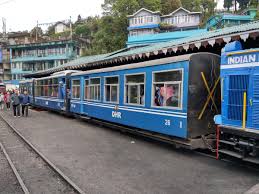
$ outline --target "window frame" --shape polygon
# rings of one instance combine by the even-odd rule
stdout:
[[[102,86],[101,81],[102,81],[101,77],[89,77],[89,78],[84,79],[84,90],[85,88],[85,80],[88,80],[89,82],[88,87],[89,97],[90,97],[88,100],[87,98],[83,100],[97,102],[101,102],[101,84]],[[100,87],[100,100],[91,99],[90,89],[90,86],[96,86],[94,85],[99,85]],[[91,79],[95,79],[98,78],[100,80],[100,84],[90,84]],[[95,93],[95,88],[94,90],[94,95]]]
[[[55,96],[50,95],[49,97],[52,98],[59,98],[59,90],[58,92],[59,88],[59,84],[58,77],[54,77],[50,79],[52,80],[51,88],[51,94],[53,92],[53,88],[56,86],[58,90],[57,91],[57,95]],[[56,78],[57,82],[57,83],[54,84],[53,80],[55,80]]]
[[[84,99],[83,97],[84,101],[88,101],[90,99],[86,98],[85,94],[85,90],[86,86],[85,82],[87,79],[88,83],[87,91],[89,94],[89,79],[91,78],[84,78]]]
[[[71,99],[80,100],[81,94],[81,79],[79,78],[74,78],[76,79],[71,79],[71,88],[72,90],[70,91],[71,93]],[[79,98],[75,98],[73,95],[73,86],[74,86],[73,83],[73,81],[79,81],[79,94]],[[74,85],[76,86],[78,86],[78,85]]]
[[[124,99],[123,104],[125,105],[129,105],[136,106],[145,107],[146,103],[146,72],[138,72],[140,73],[136,73],[124,74]],[[127,98],[126,94],[127,90],[126,92],[126,87],[127,83],[126,82],[126,78],[127,76],[131,76],[132,75],[144,75],[144,83],[143,81],[144,87],[144,104],[130,103],[125,102],[127,101],[126,97]],[[141,84],[136,84],[139,85]]]
[[[157,71],[152,71],[152,81],[151,88],[152,86],[151,93],[151,108],[166,109],[179,110],[183,110],[183,93],[184,77],[184,68],[175,68],[177,69],[172,69]],[[156,73],[162,73],[174,71],[179,71],[179,69],[182,73],[182,81],[168,81],[163,83],[170,84],[180,84],[181,82],[181,88],[180,103],[180,107],[163,106],[155,106],[154,103],[154,93],[155,95],[154,87],[154,83],[158,83],[159,82],[154,82],[154,78]]]
[[[104,93],[103,91],[104,102],[111,104],[119,104],[120,100],[119,97],[120,99],[120,76],[118,75],[113,75],[109,76],[106,76],[102,77],[104,78],[104,91],[103,89]],[[114,86],[117,85],[117,101],[115,102],[111,101],[107,101],[106,98],[106,85]],[[117,77],[118,79],[118,84],[106,84],[106,78],[111,78],[113,77]],[[111,94],[111,91],[110,92]]]

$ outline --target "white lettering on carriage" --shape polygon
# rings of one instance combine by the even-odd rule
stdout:
[[[245,63],[249,63],[256,62],[256,54],[252,54],[248,55],[239,56],[229,57],[228,60],[228,64],[234,64]]]
[[[121,112],[113,111],[112,112],[112,117],[115,118],[121,119],[121,114],[122,116]]]

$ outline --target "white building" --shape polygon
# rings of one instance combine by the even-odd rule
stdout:
[[[161,19],[163,23],[166,23],[172,25],[177,28],[184,29],[197,29],[199,26],[201,19],[201,12],[191,12],[181,7],[179,8],[168,15],[161,16]]]
[[[132,15],[130,15],[128,16],[129,20],[129,26],[128,28],[130,36],[140,35],[147,34],[154,34],[156,30],[159,26],[159,24],[161,21],[160,12],[156,11],[156,12],[151,11],[144,8],[142,8]]]
[[[191,12],[181,7],[179,8],[168,15],[165,15],[161,16],[160,12],[157,11],[155,12],[142,8],[132,15],[128,15],[129,25],[128,29],[129,33],[129,36],[143,35],[148,34],[154,34],[159,32],[160,30],[160,24],[163,23],[167,24],[167,25],[171,26],[171,31],[178,30],[194,29],[198,29],[201,19],[201,12]]]
[[[55,34],[64,32],[69,30],[69,25],[64,23],[65,22],[58,22],[54,25],[55,29]]]

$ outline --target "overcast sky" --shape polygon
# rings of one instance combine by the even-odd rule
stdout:
[[[101,5],[104,0],[0,0],[0,30],[2,33],[2,18],[5,18],[7,23],[7,31],[17,31],[30,30],[37,25],[37,19],[41,23],[47,23],[52,22],[69,19],[71,15],[74,22],[79,14],[83,17],[99,15],[102,13]],[[221,2],[224,0],[218,0]]]
[[[74,22],[79,14],[83,17],[99,15],[102,13],[101,5],[104,0],[0,0],[0,19],[6,18],[7,26],[7,31],[29,30],[36,26],[37,20],[41,23],[55,22],[56,21],[69,19],[71,15]],[[2,31],[2,21],[0,21],[0,27],[1,27],[0,31]]]

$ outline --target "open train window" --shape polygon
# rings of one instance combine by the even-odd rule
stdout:
[[[182,83],[183,73],[182,69],[176,69],[178,70],[173,70],[158,72],[154,72],[153,75],[153,106],[157,107],[174,108],[181,108],[182,104]]]
[[[94,101],[100,101],[100,78],[91,78],[90,77],[89,82],[84,83],[88,85],[84,85],[87,87],[87,99]]]
[[[49,87],[51,91],[50,94],[51,97],[58,97],[58,86],[59,88],[58,82],[58,78],[53,78],[51,84],[51,86]]]
[[[90,99],[89,92],[89,80],[87,79],[83,82],[85,82],[84,89],[84,98],[85,100]]]
[[[75,99],[80,99],[80,80],[78,79],[74,80],[72,80],[72,98]]]
[[[119,77],[117,76],[113,76],[115,77],[106,77],[105,80],[105,100],[106,102],[117,103],[119,102]]]
[[[136,74],[132,75],[126,75],[125,78],[125,102],[126,104],[143,105],[145,104],[145,74]]]

